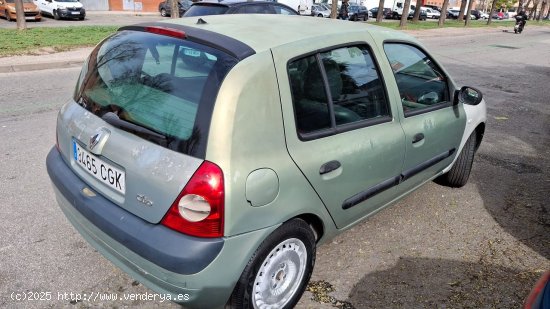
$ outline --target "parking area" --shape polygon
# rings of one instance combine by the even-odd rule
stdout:
[[[85,20],[71,19],[66,19],[56,20],[49,16],[43,16],[41,22],[27,21],[27,28],[42,27],[59,27],[82,26],[114,26],[112,25],[119,26],[142,22],[156,21],[164,19],[162,18],[159,13],[144,13],[122,12],[92,11],[88,11]],[[0,28],[16,28],[16,22],[14,21],[10,22],[0,17]]]

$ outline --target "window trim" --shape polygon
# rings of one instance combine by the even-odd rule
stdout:
[[[385,49],[385,44],[398,44],[411,46],[419,50],[426,55],[439,70],[443,73],[445,77],[446,89],[448,97],[448,100],[442,102],[425,108],[407,111],[406,112],[403,108],[402,102],[400,100],[400,105],[403,112],[404,118],[412,117],[437,110],[453,106],[452,99],[453,101],[453,96],[451,95],[454,91],[454,85],[450,81],[449,75],[446,72],[433,57],[430,53],[429,53],[422,47],[418,45],[413,42],[402,40],[391,39],[389,40],[384,40],[382,43],[382,48],[389,65],[389,59]],[[396,80],[396,86],[399,91],[399,86]],[[395,79],[395,74],[393,74]]]
[[[291,89],[290,94],[292,101],[292,105],[294,122],[298,139],[303,142],[322,138],[376,125],[393,121],[392,105],[387,88],[385,79],[378,60],[370,44],[364,41],[354,41],[330,46],[305,53],[291,58],[287,61],[286,68],[288,83]],[[385,116],[377,118],[366,119],[355,122],[340,125],[336,125],[336,120],[334,114],[334,107],[325,69],[322,64],[321,53],[341,48],[358,47],[365,46],[377,70],[378,76],[381,82],[384,93],[386,106],[389,114]],[[297,124],[298,122],[294,96],[292,92],[291,78],[289,69],[290,63],[310,56],[314,56],[321,72],[322,77],[325,90],[325,94],[328,98],[329,112],[331,127],[311,132],[299,133]]]

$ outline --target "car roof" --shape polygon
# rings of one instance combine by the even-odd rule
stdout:
[[[367,32],[374,36],[378,35],[415,42],[414,38],[404,33],[382,27],[360,23],[351,23],[344,20],[311,18],[297,15],[265,14],[224,14],[220,15],[214,15],[187,17],[176,19],[164,20],[155,24],[171,24],[191,27],[216,33],[235,39],[249,46],[257,52],[268,50],[272,48],[294,42],[321,39],[326,35],[348,33],[355,33]]]

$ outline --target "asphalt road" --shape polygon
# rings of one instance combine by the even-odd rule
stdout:
[[[550,28],[528,27],[523,35],[515,35],[494,29],[473,31],[471,35],[451,29],[417,33],[421,40],[446,67],[458,83],[477,87],[483,92],[488,105],[488,119],[486,135],[476,157],[470,181],[463,189],[450,189],[430,182],[413,194],[320,247],[310,289],[315,292],[305,292],[298,308],[421,308],[425,307],[472,308],[518,308],[542,270],[550,269],[550,210],[548,195],[550,188],[550,109],[548,105],[550,78]],[[0,74],[0,142],[0,214],[0,307],[21,308],[112,306],[178,307],[174,304],[126,300],[108,301],[71,301],[71,293],[116,293],[121,297],[130,293],[153,293],[123,273],[92,249],[68,223],[56,204],[44,164],[46,155],[55,142],[55,122],[57,110],[72,94],[79,68]],[[32,295],[53,300],[12,300],[28,292],[44,292]]]

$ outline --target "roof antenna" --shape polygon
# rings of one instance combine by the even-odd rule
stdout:
[[[197,24],[207,24],[207,22],[201,18],[199,18],[197,22]]]

